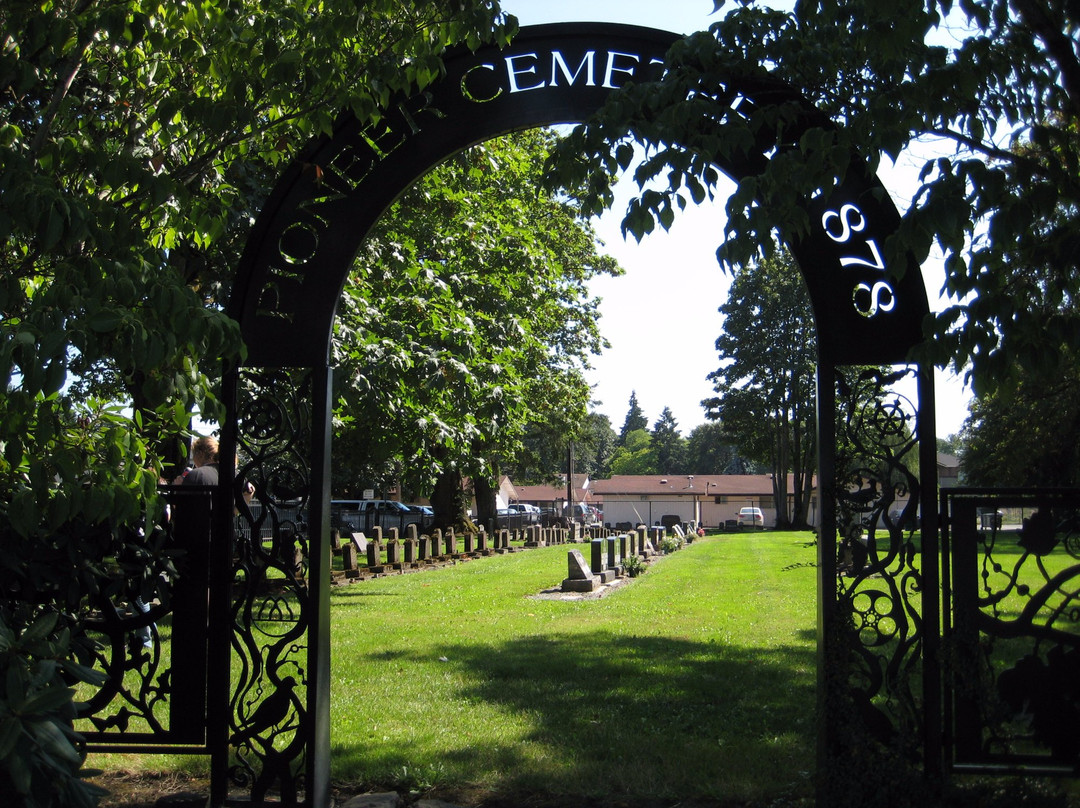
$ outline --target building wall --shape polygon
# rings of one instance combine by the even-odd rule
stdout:
[[[603,518],[605,524],[615,525],[621,522],[650,525],[658,523],[664,515],[672,514],[678,515],[681,521],[696,521],[695,502],[691,498],[644,499],[638,497],[611,495],[606,495],[604,499]]]

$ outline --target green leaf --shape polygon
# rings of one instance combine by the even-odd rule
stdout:
[[[115,331],[124,318],[117,312],[112,310],[100,309],[92,314],[88,322],[89,327],[94,331],[100,333],[106,333]]]
[[[0,719],[0,761],[8,759],[17,742],[21,736],[23,730],[21,720],[16,716],[10,715]]]
[[[47,636],[55,629],[59,616],[56,612],[49,611],[43,613],[36,618],[30,627],[25,630],[22,635],[23,642],[33,642],[41,639]]]
[[[20,711],[24,715],[37,715],[49,713],[71,703],[74,695],[74,690],[58,686],[51,686],[42,689],[31,695],[25,702]],[[44,722],[48,725],[52,722]]]
[[[81,766],[82,758],[67,736],[55,722],[50,720],[33,723],[29,725],[29,732],[45,750],[66,762],[69,766],[76,767]]]

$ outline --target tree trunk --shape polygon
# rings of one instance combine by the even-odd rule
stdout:
[[[434,514],[433,527],[445,530],[451,527],[462,525],[468,518],[468,501],[463,490],[461,472],[457,469],[448,469],[439,474],[431,496],[431,504]]]
[[[777,442],[776,459],[774,463],[773,482],[774,503],[776,511],[776,528],[781,529],[790,529],[790,522],[787,499],[787,476],[789,469],[790,450],[789,431],[789,419],[786,405],[781,405],[777,421]]]
[[[492,485],[491,480],[485,477],[479,476],[473,478],[473,486],[477,512],[476,524],[490,526],[497,515],[497,487]]]

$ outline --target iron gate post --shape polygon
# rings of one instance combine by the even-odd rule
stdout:
[[[207,742],[211,761],[210,808],[221,808],[225,804],[228,793],[229,736],[231,679],[230,670],[232,624],[225,616],[231,614],[232,563],[236,524],[232,517],[231,490],[235,475],[239,421],[237,409],[239,368],[226,368],[223,375],[222,394],[226,410],[219,446],[219,487],[224,493],[225,507],[215,507],[213,536],[210,554],[209,621]]]
[[[831,629],[836,618],[836,558],[833,538],[836,534],[835,448],[836,440],[835,414],[836,410],[836,383],[835,368],[819,360],[817,371],[818,476],[820,521],[818,527],[817,556],[817,723],[816,770],[819,774],[817,788],[818,804],[827,805],[829,798],[826,788],[827,778],[819,776],[830,766],[833,734],[830,724],[831,685],[828,673],[833,633]]]
[[[309,629],[308,668],[310,680],[307,692],[310,735],[308,749],[306,780],[306,802],[314,808],[330,808],[330,640],[330,462],[332,407],[332,370],[327,364],[314,370],[312,382],[311,496],[309,502],[310,525],[309,544],[309,583],[313,614]]]
[[[921,534],[923,634],[923,657],[924,773],[927,778],[940,779],[943,765],[943,744],[942,685],[940,665],[940,648],[942,631],[940,589],[941,554],[938,533],[937,501],[938,497],[936,425],[936,395],[932,368],[920,364],[918,372],[918,407],[916,428],[919,441]]]

